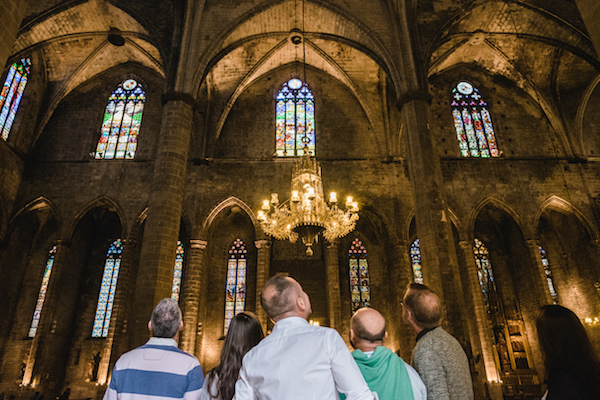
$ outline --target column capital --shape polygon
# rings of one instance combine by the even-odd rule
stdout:
[[[410,102],[415,101],[422,101],[431,104],[432,100],[431,94],[426,90],[416,90],[414,91],[410,91],[402,94],[398,100],[397,105],[398,110],[401,111],[404,105]]]
[[[535,239],[530,239],[532,240],[525,240],[525,244],[530,247],[538,249],[540,245],[539,244],[539,240]]]
[[[163,94],[161,98],[163,106],[164,105],[172,101],[181,101],[189,105],[193,108],[196,108],[197,102],[195,98],[191,95],[187,93],[181,92],[174,91],[168,92]]]
[[[124,245],[126,245],[134,247],[137,245],[137,240],[133,238],[124,238],[121,240]]]
[[[206,249],[207,245],[207,241],[201,240],[194,239],[190,240],[190,247],[194,249]]]
[[[463,251],[467,250],[471,250],[472,252],[473,242],[470,240],[462,240],[458,243],[459,245]]]
[[[262,239],[254,241],[255,247],[258,249],[264,248],[267,249],[271,247],[272,243],[272,241],[271,240]]]
[[[339,244],[339,240],[335,239],[337,240],[330,241],[332,242],[327,241],[327,243],[326,247],[329,249],[337,248]]]

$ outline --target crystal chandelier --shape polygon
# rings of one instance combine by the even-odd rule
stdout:
[[[328,205],[324,199],[320,165],[315,159],[310,157],[309,151],[305,148],[304,155],[295,162],[292,175],[291,199],[279,204],[278,193],[273,193],[270,200],[264,200],[257,217],[265,233],[280,240],[288,240],[294,244],[300,236],[306,247],[306,255],[313,256],[312,243],[317,241],[320,233],[330,242],[346,235],[355,229],[356,222],[358,218],[358,205],[352,196],[348,196],[345,203],[345,209],[340,209],[337,205],[338,201],[336,192],[331,192]]]

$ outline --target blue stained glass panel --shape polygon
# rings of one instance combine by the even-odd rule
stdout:
[[[183,266],[184,258],[184,247],[182,242],[178,240],[177,246],[175,262],[173,276],[172,287],[172,291],[171,298],[177,301],[179,301],[181,286],[181,282]]]
[[[233,317],[243,311],[245,307],[246,287],[247,250],[243,241],[238,238],[231,245],[229,249],[229,257],[227,265],[225,299],[225,310],[224,335],[226,335],[230,324]]]
[[[476,87],[465,81],[461,81],[452,89],[450,104],[452,112],[457,139],[462,157],[497,157],[500,155],[498,150],[490,113],[487,108],[487,104]]]
[[[367,251],[359,239],[355,238],[352,242],[348,252],[349,262],[349,272],[351,299],[352,313],[362,307],[369,307],[371,304],[370,277],[368,268]]]
[[[547,281],[547,284],[554,304],[558,304],[559,302],[558,294],[556,290],[552,273],[549,260],[546,251],[539,245],[539,249]]]
[[[302,156],[304,153],[305,142],[311,155],[315,155],[315,126],[314,97],[308,85],[298,79],[294,78],[283,84],[277,96],[276,115],[276,154],[280,157],[289,157]]]
[[[418,238],[411,243],[410,249],[410,253],[411,261],[413,272],[413,279],[415,283],[424,284],[424,281],[421,267],[421,263],[420,242]]]
[[[110,244],[107,253],[101,285],[97,305],[92,333],[92,337],[107,337],[111,318],[117,283],[123,248],[122,239],[118,239]]]
[[[0,92],[0,136],[3,140],[7,140],[19,106],[21,99],[31,71],[31,60],[28,58],[24,58],[11,65],[8,72],[4,83]]]
[[[102,124],[100,138],[98,142],[95,157],[97,159],[134,159],[137,147],[137,139],[141,125],[141,121],[145,102],[145,92],[140,83],[132,79],[128,79],[119,85],[109,97]]]
[[[41,317],[41,314],[47,291],[50,277],[51,274],[57,248],[55,245],[49,252],[47,261],[43,277],[41,283],[37,301],[32,320],[28,334],[28,337],[32,338],[36,336],[37,330],[39,326],[39,322]]]

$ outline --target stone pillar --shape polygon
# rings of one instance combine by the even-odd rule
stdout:
[[[327,299],[329,322],[329,326],[334,329],[339,329],[342,325],[340,310],[341,304],[339,273],[338,246],[338,242],[335,242],[326,244],[325,259],[327,284],[326,288],[327,292]]]
[[[20,26],[25,15],[27,7],[27,0],[0,0],[0,15],[2,19],[2,24],[0,24],[0,70],[4,70],[5,65],[8,60]]]
[[[184,326],[181,335],[181,346],[182,350],[193,355],[196,347],[196,341],[199,309],[206,304],[201,304],[201,294],[206,282],[206,275],[204,271],[203,257],[208,242],[201,240],[190,240],[190,247],[185,258],[185,269],[183,272],[182,296],[180,302],[183,312],[183,318]]]
[[[465,262],[467,269],[467,275],[468,282],[466,282],[471,298],[466,299],[468,304],[472,309],[474,314],[471,318],[475,322],[470,324],[471,335],[473,354],[481,354],[485,376],[488,383],[498,382],[501,378],[499,375],[495,360],[495,342],[487,315],[477,271],[477,267],[474,256],[472,243],[465,241],[461,241],[459,245],[464,254]]]
[[[541,304],[553,304],[553,300],[548,287],[546,274],[539,248],[539,244],[537,240],[526,240],[525,242],[530,252],[533,261],[534,274],[533,278],[535,285],[534,289],[538,292],[538,296]]]
[[[407,93],[399,100],[398,105],[408,141],[410,178],[412,185],[416,212],[415,217],[422,258],[422,269],[425,284],[438,294],[443,301],[442,273],[446,274],[450,273],[457,262],[452,235],[451,223],[448,214],[439,157],[429,124],[430,116],[429,102],[431,97],[427,91],[416,91]]]
[[[416,334],[410,325],[403,319],[401,303],[404,293],[408,284],[413,281],[412,265],[411,264],[409,250],[410,242],[406,240],[400,240],[393,245],[393,262],[391,274],[393,294],[395,299],[394,305],[390,308],[390,312],[396,311],[396,313],[390,315],[392,321],[387,321],[396,331],[396,344],[401,352],[402,358],[409,362],[412,357],[412,350],[414,346]]]
[[[600,3],[596,0],[575,0],[580,12],[583,21],[586,27],[586,29],[595,48],[597,55],[597,59],[600,59],[600,26],[597,24],[600,19]]]
[[[267,316],[261,305],[260,296],[262,289],[270,277],[270,271],[271,249],[272,242],[269,240],[257,240],[254,242],[257,249],[257,264],[256,287],[256,303],[255,310],[264,332],[266,333],[267,329]]]
[[[139,346],[147,340],[147,319],[158,302],[163,298],[170,297],[171,292],[173,268],[179,232],[184,193],[193,116],[194,99],[185,93],[172,93],[163,94],[163,112],[148,208],[148,216],[146,220],[133,306],[135,312],[131,326],[131,347]]]

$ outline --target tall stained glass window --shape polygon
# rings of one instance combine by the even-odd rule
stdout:
[[[37,301],[32,320],[28,334],[28,338],[34,338],[36,335],[40,320],[42,310],[46,295],[54,261],[57,248],[56,246],[53,246],[51,250],[49,251],[46,265],[43,277],[41,283]]]
[[[283,84],[281,89],[277,97],[276,110],[276,154],[280,157],[286,157],[303,156],[305,144],[311,155],[315,156],[315,120],[314,97],[308,85],[297,78],[294,78]]]
[[[127,79],[116,88],[109,97],[102,124],[100,137],[95,155],[95,159],[134,159],[137,147],[137,138],[140,130],[145,98],[145,92],[140,83],[133,79]]]
[[[353,313],[360,308],[365,307],[369,307],[371,303],[370,282],[370,277],[368,269],[367,251],[360,240],[357,238],[353,240],[348,253],[349,259],[349,266],[350,284],[352,311]]]
[[[480,286],[484,297],[484,302],[488,308],[490,305],[490,296],[495,295],[496,288],[494,276],[491,264],[489,258],[489,252],[485,244],[475,237],[473,250],[475,259]]]
[[[178,240],[177,246],[175,262],[173,275],[172,288],[171,298],[177,301],[179,301],[181,286],[182,272],[183,268],[184,254],[184,247],[182,242]]]
[[[488,105],[475,87],[471,84],[465,81],[460,81],[452,91],[451,107],[457,137],[462,157],[482,157],[486,158],[499,156],[496,140]]]
[[[3,140],[7,140],[19,106],[30,72],[31,66],[31,60],[27,57],[12,64],[9,70],[3,86],[0,93],[0,135]]]
[[[100,290],[92,333],[92,337],[107,337],[112,312],[116,289],[117,282],[121,260],[123,249],[123,245],[121,239],[117,239],[109,246],[106,257],[103,276]]]
[[[246,288],[247,249],[243,241],[238,238],[231,245],[229,251],[229,256],[227,268],[226,287],[224,335],[226,335],[230,324],[234,316],[243,311],[245,306]]]
[[[545,250],[543,247],[539,246],[539,250],[541,255],[542,262],[544,267],[544,271],[546,276],[547,282],[548,287],[554,304],[559,304],[558,294],[557,294],[550,266],[550,263]]]
[[[421,266],[421,262],[420,243],[418,238],[411,243],[410,249],[410,254],[413,273],[413,279],[415,283],[424,284],[424,281]]]

